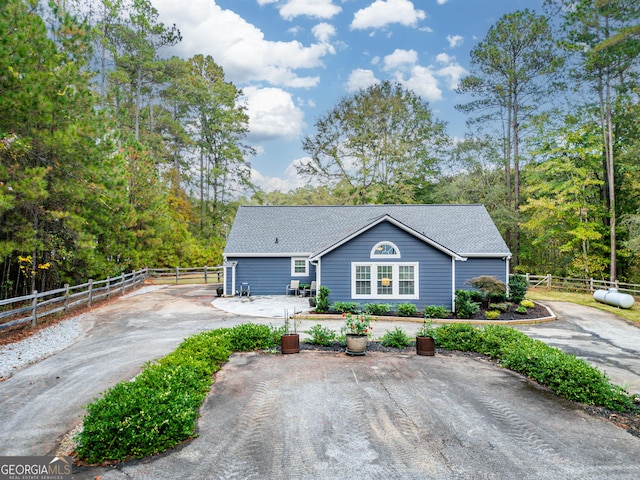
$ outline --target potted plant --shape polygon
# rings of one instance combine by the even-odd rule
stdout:
[[[281,336],[281,354],[291,354],[300,352],[300,344],[299,335],[297,332],[297,326],[299,321],[292,317],[289,317],[288,310],[285,310],[284,317],[284,332]],[[289,328],[293,325],[293,331]]]
[[[372,331],[371,320],[371,315],[361,312],[357,314],[347,313],[342,315],[345,317],[345,324],[342,330],[346,338],[346,353],[349,355],[365,355],[369,336],[370,336]]]
[[[425,315],[424,317],[422,326],[416,331],[416,352],[418,355],[429,356],[435,356],[435,330],[432,324],[432,319]]]

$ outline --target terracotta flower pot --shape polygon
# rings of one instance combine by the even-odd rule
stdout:
[[[435,340],[430,337],[422,337],[418,336],[420,337],[416,337],[416,351],[418,355],[429,356],[435,356]]]
[[[284,354],[300,353],[299,334],[286,334],[281,336],[281,353]]]
[[[365,355],[368,341],[368,336],[365,334],[346,334],[346,353],[350,355]]]

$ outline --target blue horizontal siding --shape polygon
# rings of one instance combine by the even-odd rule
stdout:
[[[252,295],[284,295],[286,287],[290,284],[291,280],[298,280],[302,283],[310,284],[312,280],[315,280],[315,266],[310,264],[309,267],[309,276],[291,276],[291,258],[285,257],[268,258],[266,257],[244,257],[240,258],[228,258],[227,261],[237,261],[236,272],[236,284],[231,286],[230,271],[228,277],[228,293],[231,294],[239,290],[242,283],[249,283]]]
[[[356,301],[361,304],[368,303],[413,303],[421,310],[427,305],[442,305],[450,309],[452,308],[452,286],[451,257],[439,251],[397,227],[387,222],[383,222],[322,257],[321,262],[321,283],[330,289],[330,302],[341,301]],[[419,299],[375,299],[367,300],[361,299],[353,300],[351,289],[351,262],[371,262],[382,263],[419,262]],[[370,252],[375,245],[383,241],[393,242],[398,248],[402,257],[385,260],[370,258]]]
[[[456,290],[463,289],[469,290],[473,287],[464,283],[473,278],[484,275],[489,276],[493,276],[506,284],[508,281],[506,277],[506,269],[507,267],[506,260],[493,258],[470,258],[464,262],[456,262]]]

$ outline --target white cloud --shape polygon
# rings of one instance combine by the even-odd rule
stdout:
[[[437,4],[439,5],[443,5],[449,1],[447,0],[437,0]],[[274,0],[271,0],[272,2]],[[265,1],[270,1],[268,0]]]
[[[462,66],[457,63],[456,58],[445,53],[441,53],[436,56],[436,60],[445,66],[438,69],[436,73],[438,76],[446,78],[448,86],[451,90],[455,90],[458,86],[461,78],[468,73]]]
[[[416,51],[412,49],[410,50],[396,49],[393,53],[384,57],[383,69],[388,71],[400,69],[408,65],[408,66],[415,65],[418,59],[418,55]]]
[[[379,83],[379,80],[375,76],[374,72],[370,70],[362,69],[356,69],[351,72],[348,80],[345,85],[345,89],[349,92],[353,92],[357,91],[361,89],[365,89],[372,85]]]
[[[310,184],[314,186],[318,186],[318,182],[299,175],[297,172],[296,165],[300,165],[301,163],[311,161],[310,157],[296,159],[287,166],[284,172],[284,178],[276,177],[270,177],[262,174],[253,168],[251,174],[251,181],[265,192],[280,191],[285,193]]]
[[[258,142],[278,138],[293,139],[300,136],[304,123],[304,114],[295,104],[290,94],[283,90],[276,88],[268,88],[248,87],[243,89],[247,104],[247,112],[249,116],[249,125],[250,133],[248,138],[250,142]]]
[[[426,100],[431,101],[437,101],[442,100],[442,92],[438,85],[438,81],[431,69],[422,66],[416,65],[411,70],[407,78],[400,74],[398,74],[397,80],[407,88],[411,90]]]
[[[332,0],[288,0],[280,9],[280,15],[287,20],[291,20],[298,16],[307,16],[326,19],[331,18],[342,11],[341,7],[334,5]]]
[[[335,27],[327,23],[322,22],[312,28],[312,32],[315,38],[320,42],[324,43],[328,43],[332,37],[336,35],[336,31]]]
[[[460,35],[449,35],[446,37],[449,44],[450,48],[455,48],[461,45],[462,45],[464,39],[465,38]]]
[[[160,15],[160,20],[170,25],[176,23],[180,29],[184,40],[170,49],[169,54],[189,58],[196,54],[211,55],[217,63],[222,66],[228,79],[236,83],[244,83],[264,81],[277,86],[310,88],[315,86],[320,82],[318,76],[300,76],[295,72],[299,69],[307,69],[322,66],[322,57],[334,53],[333,47],[327,43],[319,43],[306,46],[297,41],[279,42],[265,40],[263,32],[232,11],[223,9],[211,0],[191,0],[187,2],[176,2],[172,0],[152,0]],[[271,3],[266,0],[262,0],[262,4]]]
[[[412,2],[408,0],[376,0],[369,6],[357,11],[351,24],[351,29],[380,28],[393,23],[399,23],[403,25],[415,27],[420,20],[426,19],[426,13],[422,10],[416,10]]]

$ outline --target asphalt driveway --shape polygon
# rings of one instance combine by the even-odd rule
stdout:
[[[114,468],[82,468],[73,478],[238,478],[417,478],[613,478],[637,478],[640,474],[640,440],[608,422],[591,416],[517,375],[472,355],[440,354],[435,357],[370,353],[357,359],[338,354],[305,352],[295,355],[236,354],[220,372],[202,410],[198,438],[173,451],[153,459],[127,463]],[[41,455],[54,453],[63,435],[81,422],[83,406],[118,381],[134,377],[144,363],[169,353],[186,337],[196,332],[250,321],[274,324],[274,318],[248,318],[212,307],[213,286],[170,286],[142,295],[120,299],[83,316],[84,334],[76,344],[57,354],[20,371],[0,385],[0,455]],[[603,344],[614,344],[620,351],[615,364],[631,374],[636,368],[632,360],[640,344],[640,330],[621,320],[607,319],[605,332],[598,329],[597,313],[589,311],[587,320],[556,307],[559,321],[544,325],[520,327],[551,340],[590,333],[590,340],[577,343],[588,352]],[[618,343],[612,328],[622,324],[624,344]],[[399,325],[415,329],[416,323]],[[377,325],[380,335],[387,326]]]

